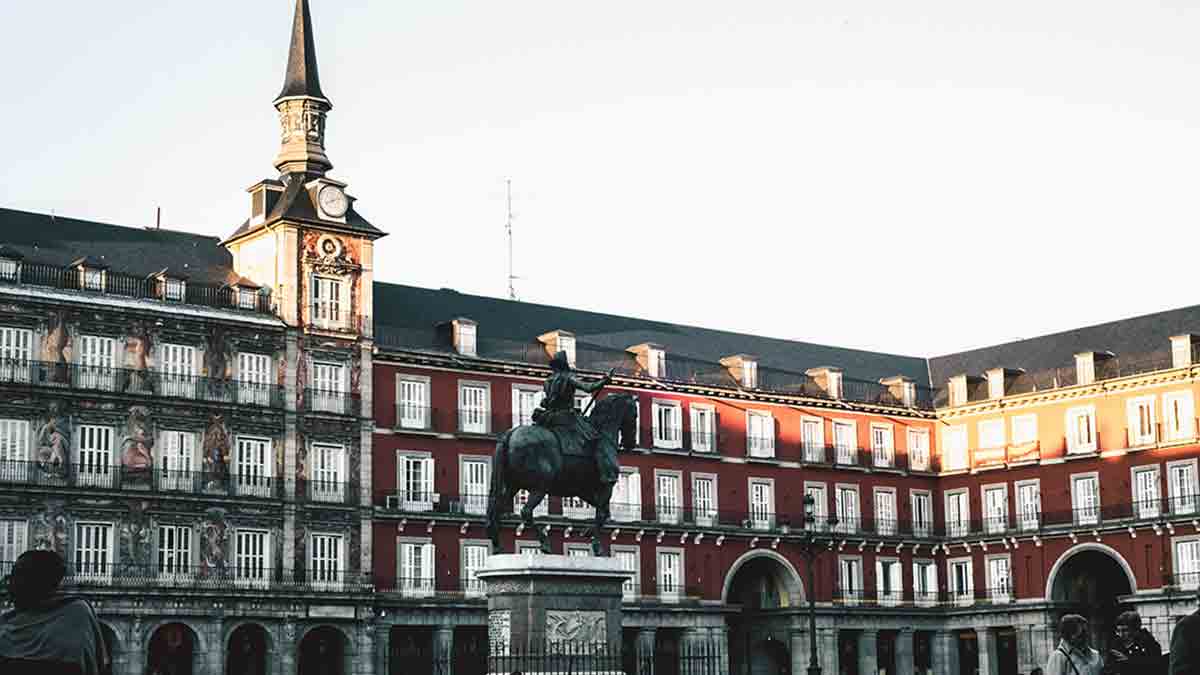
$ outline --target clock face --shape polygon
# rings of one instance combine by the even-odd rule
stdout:
[[[338,186],[328,185],[320,189],[318,196],[319,203],[323,212],[327,215],[336,218],[342,217],[346,212],[348,208],[348,200],[345,194]]]

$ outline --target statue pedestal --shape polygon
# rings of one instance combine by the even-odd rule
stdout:
[[[525,553],[490,556],[478,576],[484,582],[487,599],[490,652],[490,671],[497,673],[621,673],[621,620],[622,584],[632,576],[615,558],[574,557]]]

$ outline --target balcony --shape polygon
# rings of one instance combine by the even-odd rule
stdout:
[[[316,504],[347,505],[359,505],[361,491],[359,483],[355,481],[338,481],[311,479],[297,482],[298,488],[296,496],[298,501]]]
[[[772,436],[766,436],[746,435],[747,457],[753,459],[775,459],[776,455],[776,449],[775,438]]]
[[[494,436],[503,431],[507,431],[506,421],[510,416],[493,413],[475,408],[458,407],[457,412],[457,422],[456,427],[457,433],[467,435]]]
[[[1014,595],[1010,584],[999,584],[994,587],[974,589],[963,589],[928,591],[914,591],[910,589],[870,588],[844,589],[835,587],[832,596],[834,605],[888,608],[918,608],[939,609],[975,606],[1005,605],[1014,601]]]
[[[330,333],[356,334],[371,335],[373,323],[369,317],[363,317],[351,312],[332,305],[310,305],[308,320],[305,325],[309,330]]]
[[[278,386],[230,379],[195,376],[174,375],[147,370],[101,367],[69,363],[56,363],[27,360],[0,359],[0,384],[15,384],[40,387],[94,391],[160,398],[170,398],[228,404],[240,404],[276,408],[283,408],[283,388]]]
[[[422,432],[434,432],[437,428],[434,422],[439,421],[438,410],[428,406],[411,404],[406,402],[400,402],[395,405],[395,429]]]
[[[359,398],[347,392],[342,391],[305,388],[303,412],[327,413],[337,415],[356,416],[360,408]]]
[[[122,562],[114,563],[68,563],[63,585],[67,589],[99,588],[134,591],[141,594],[150,589],[170,590],[187,592],[208,591],[228,592],[232,589],[329,593],[363,593],[372,591],[371,577],[344,571],[324,570],[308,572],[302,569],[289,571],[263,566],[250,566],[241,568],[231,564],[223,567],[164,565],[139,565]]]

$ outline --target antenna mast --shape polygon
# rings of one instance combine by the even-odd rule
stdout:
[[[512,208],[511,179],[506,177],[506,188],[507,210],[506,228],[508,248],[508,292],[510,300],[518,300],[513,282],[516,278],[513,273],[513,250],[512,227]]]

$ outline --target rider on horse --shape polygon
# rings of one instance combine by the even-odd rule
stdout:
[[[606,484],[615,484],[619,476],[619,467],[613,444],[597,444],[598,434],[590,421],[576,410],[574,403],[576,389],[594,394],[611,381],[611,373],[594,382],[584,382],[574,376],[565,351],[558,351],[551,360],[549,364],[553,372],[544,382],[544,399],[533,415],[534,423],[555,431],[561,442],[563,453],[580,452],[595,456],[601,481]]]

